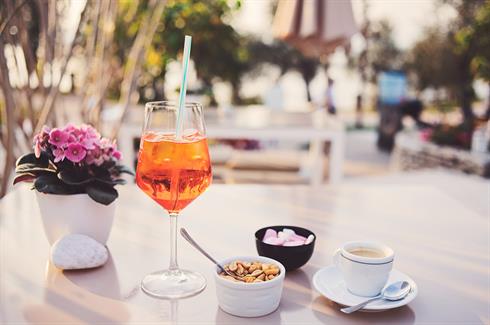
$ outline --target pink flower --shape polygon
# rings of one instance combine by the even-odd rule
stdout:
[[[66,125],[63,130],[64,131],[68,133],[71,133],[76,130],[76,127],[72,124],[70,123]]]
[[[65,151],[66,158],[75,163],[82,161],[85,157],[87,153],[86,149],[79,143],[70,143]]]
[[[420,136],[423,141],[429,141],[432,136],[433,131],[431,130],[433,129],[425,129],[420,132]]]
[[[105,138],[102,138],[100,141],[100,145],[101,149],[106,149],[110,147],[112,145],[109,139]]]
[[[65,152],[63,148],[59,147],[53,150],[53,154],[55,157],[54,161],[55,163],[58,162],[63,161],[65,157]]]
[[[122,153],[120,151],[116,150],[112,153],[112,156],[117,160],[121,160],[122,158]]]
[[[81,140],[80,138],[80,142],[84,147],[85,149],[90,150],[95,149],[99,142],[98,138],[82,138]]]
[[[44,125],[42,129],[41,134],[49,134],[51,130],[48,126]]]
[[[100,138],[100,134],[96,131],[96,129],[89,125],[88,125],[85,124],[80,127],[81,132],[83,133],[85,137],[92,138]]]
[[[56,146],[57,147],[64,147],[67,143],[67,142],[70,137],[68,133],[56,128],[49,133],[49,143]]]
[[[47,126],[43,126],[43,128],[41,132],[37,134],[34,138],[34,152],[36,157],[39,158],[42,150],[46,150],[46,147],[48,143],[50,130]]]
[[[99,166],[103,163],[103,159],[101,156],[102,153],[101,152],[100,148],[95,148],[95,149],[87,151],[87,156],[86,154],[85,162],[90,165],[91,164],[95,164],[98,166]]]
[[[37,139],[35,139],[34,150],[35,156],[36,158],[40,158],[41,152],[41,145],[39,140]]]
[[[39,158],[41,154],[42,146],[42,134],[40,133],[34,137],[34,151],[36,158]]]

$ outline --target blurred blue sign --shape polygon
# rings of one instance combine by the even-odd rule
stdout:
[[[403,72],[393,71],[389,71],[387,72],[382,72],[379,77],[378,82],[379,96],[380,104],[385,105],[395,105],[400,104],[402,100],[406,97],[407,80],[406,76]]]

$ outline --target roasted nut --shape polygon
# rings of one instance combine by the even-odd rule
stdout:
[[[238,280],[237,280],[231,276],[227,275],[223,275],[222,277],[224,277],[226,279],[236,282],[238,282]]]
[[[255,277],[257,277],[263,273],[263,271],[261,270],[256,270],[252,272],[251,275]]]
[[[238,266],[236,272],[237,275],[243,275],[244,271],[244,269],[242,265],[237,263]]]
[[[253,273],[254,271],[260,269],[260,265],[259,267],[258,265],[254,263],[255,264],[253,264],[249,267],[248,271]]]
[[[269,281],[275,278],[280,272],[279,268],[275,264],[271,264],[261,263],[257,261],[252,262],[234,261],[224,266],[224,269],[228,272],[220,272],[219,275],[224,278],[236,282],[242,282],[249,283],[258,282]]]
[[[255,282],[253,281],[257,278],[250,276],[246,276],[243,278],[245,282],[249,283],[251,282]]]
[[[238,266],[236,262],[232,263],[228,265],[225,266],[225,270],[228,266],[228,270],[232,272],[238,271],[237,270]]]
[[[243,262],[241,263],[242,265],[245,269],[249,269],[251,265],[251,263],[247,262]]]

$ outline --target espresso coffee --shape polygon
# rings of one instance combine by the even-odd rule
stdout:
[[[385,257],[385,255],[382,251],[368,248],[362,248],[364,247],[360,248],[354,248],[350,250],[348,250],[348,252],[354,255],[371,258],[381,258]]]
[[[334,256],[334,264],[340,271],[344,280],[347,290],[356,295],[366,297],[372,297],[379,294],[388,281],[390,273],[393,267],[394,253],[391,248],[378,242],[362,241],[353,241],[344,244],[341,248],[337,250]]]

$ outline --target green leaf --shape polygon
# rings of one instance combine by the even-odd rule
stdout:
[[[124,173],[131,175],[135,176],[134,175],[134,172],[130,169],[127,167],[123,165],[116,165],[115,167],[119,174]]]
[[[45,174],[39,175],[36,179],[34,183],[34,187],[37,191],[45,193],[54,194],[58,194],[67,195],[71,194],[84,193],[83,187],[70,185],[64,183],[59,179],[55,173],[47,173]]]
[[[118,196],[118,192],[110,185],[103,183],[98,182],[94,182],[85,186],[86,193],[95,201],[104,205],[108,205],[114,201]]]
[[[60,180],[69,185],[80,185],[87,184],[94,181],[96,179],[92,177],[85,173],[76,173],[72,171],[68,171],[64,170],[59,172],[58,172],[57,176]]]
[[[101,178],[97,177],[94,179],[98,182],[99,182],[113,186],[116,185],[122,185],[126,184],[126,181],[123,179],[102,178]]]
[[[56,173],[56,170],[50,168],[42,167],[38,165],[27,163],[16,166],[15,172],[18,173],[35,173],[37,174],[46,172],[51,173]]]
[[[36,157],[34,153],[29,153],[19,157],[16,163],[16,167],[20,165],[27,164],[33,164],[39,167],[43,167],[46,168],[50,165],[49,162],[49,157],[43,152],[41,152],[41,154],[39,158]]]
[[[23,174],[16,175],[13,181],[13,185],[18,184],[16,183],[27,181],[31,181],[35,179],[36,179],[36,175],[32,173],[21,173]]]
[[[123,185],[127,183],[126,180],[122,179],[114,179],[113,181],[112,179],[112,184],[115,185]]]
[[[43,174],[39,176],[35,179],[34,185],[35,189],[40,192],[46,193],[57,194],[64,194],[63,192],[63,188],[60,181],[57,178],[55,174]]]

